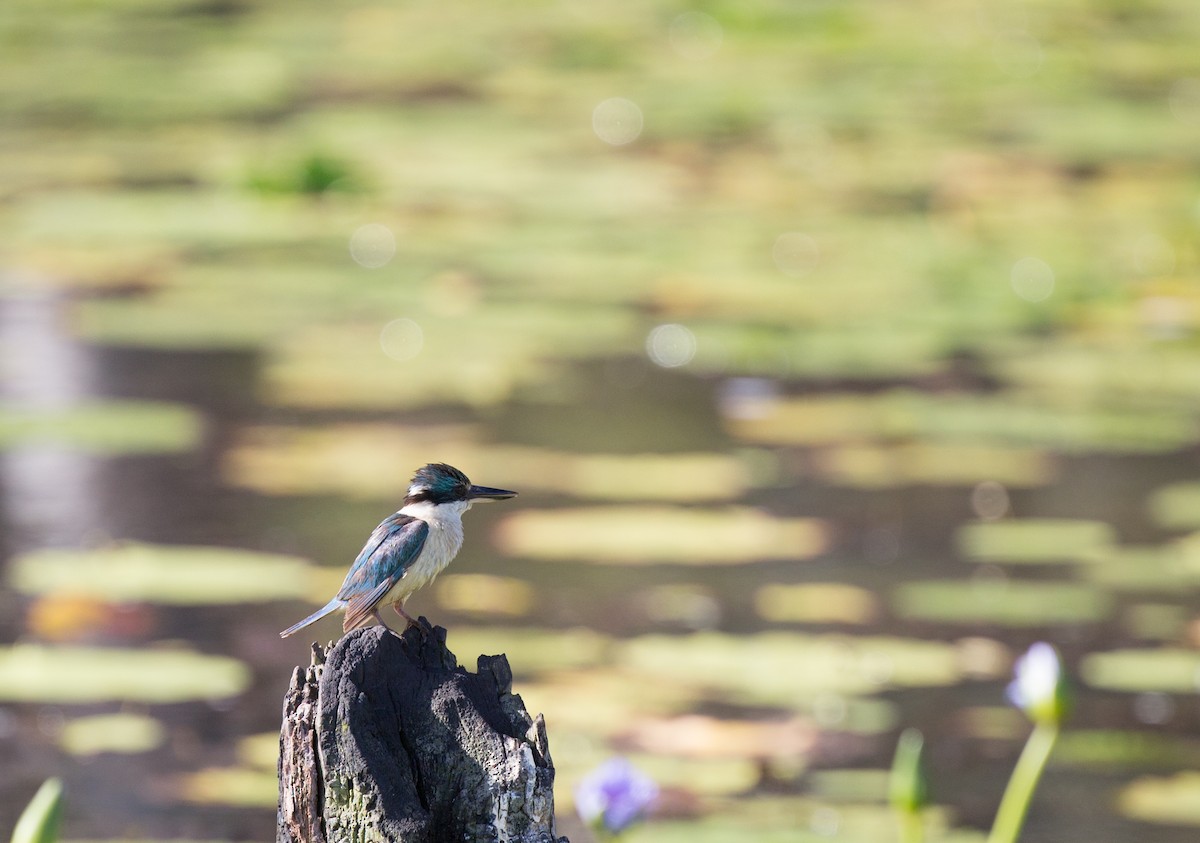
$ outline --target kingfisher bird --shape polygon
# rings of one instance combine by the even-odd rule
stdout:
[[[372,619],[385,626],[378,609],[388,604],[412,626],[417,622],[403,610],[403,603],[411,594],[431,582],[455,557],[463,543],[462,514],[475,503],[513,498],[517,492],[474,485],[462,471],[443,463],[431,463],[418,470],[411,481],[402,507],[377,526],[352,564],[336,596],[315,613],[280,633],[281,637],[287,637],[335,611],[344,610],[343,632],[366,625]]]

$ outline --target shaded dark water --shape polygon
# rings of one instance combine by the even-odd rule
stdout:
[[[108,398],[172,400],[198,408],[206,422],[202,446],[188,453],[165,456],[96,457],[33,447],[9,451],[2,468],[6,502],[0,534],[6,556],[41,546],[87,546],[118,540],[239,547],[300,555],[340,569],[369,529],[396,502],[324,496],[267,497],[231,487],[222,480],[220,459],[241,424],[265,421],[299,423],[393,418],[388,414],[300,413],[266,409],[255,400],[260,361],[254,351],[172,352],[81,346],[55,327],[60,301],[39,303],[45,369],[29,368],[27,380],[51,379],[61,388],[15,394],[24,405]],[[250,666],[254,678],[248,693],[223,703],[52,705],[0,705],[0,817],[12,817],[44,777],[64,774],[70,791],[67,836],[267,840],[275,833],[271,808],[182,803],[172,783],[180,773],[236,764],[235,739],[277,730],[283,689],[306,647],[276,634],[305,610],[295,603],[236,606],[127,606],[128,623],[109,629],[101,643],[146,646],[183,640],[202,652],[232,656]],[[498,512],[487,508],[468,517],[468,549],[453,569],[461,573],[489,570],[532,583],[538,596],[535,613],[521,623],[547,628],[588,627],[619,638],[686,629],[647,616],[636,597],[649,586],[698,582],[720,597],[715,629],[736,635],[776,628],[755,610],[755,591],[769,582],[843,582],[881,594],[911,579],[970,576],[954,545],[955,529],[973,518],[968,489],[929,487],[871,491],[833,487],[812,474],[809,453],[778,448],[779,483],[750,491],[742,502],[775,513],[826,518],[834,530],[829,550],[816,559],[713,567],[569,565],[497,558],[481,549]],[[430,425],[482,418],[496,441],[583,452],[726,451],[737,446],[723,430],[716,408],[719,383],[627,359],[577,366],[580,400],[555,405],[531,396],[480,416],[453,407],[413,415]],[[1162,456],[1062,456],[1059,481],[1043,488],[1010,490],[1012,512],[1025,516],[1098,518],[1115,526],[1123,543],[1151,544],[1168,537],[1146,517],[1147,493],[1170,482],[1195,476],[1192,451]],[[966,707],[996,705],[1003,683],[995,681],[883,693],[898,704],[901,723],[917,725],[929,735],[938,801],[955,805],[963,825],[987,826],[1018,744],[963,736],[954,715]],[[1130,774],[1073,770],[1049,775],[1031,818],[1028,840],[1185,840],[1192,833],[1126,821],[1097,808]],[[886,613],[854,631],[955,641],[965,634],[1000,639],[1015,651],[1051,633],[1072,664],[1087,652],[1132,643],[1120,626],[1103,623],[1021,629],[905,621]],[[117,710],[153,713],[170,735],[162,747],[142,754],[70,758],[55,746],[65,718]],[[1090,690],[1081,699],[1076,725],[1193,736],[1200,725],[1200,706],[1192,696],[1178,697],[1167,721],[1149,727],[1136,717],[1131,696]],[[890,740],[845,740],[826,759],[831,766],[884,766],[891,751]],[[26,639],[29,600],[0,590],[1,643]],[[450,628],[468,622],[419,595],[409,607]],[[550,493],[527,493],[520,505],[550,509],[558,503]],[[398,495],[407,480],[408,466],[380,466],[394,473]],[[723,713],[753,717],[753,706],[729,706]],[[773,786],[801,793],[804,779]],[[1035,568],[1022,576],[1049,576]]]

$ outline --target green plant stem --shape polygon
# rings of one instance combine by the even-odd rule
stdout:
[[[999,806],[991,832],[987,843],[1016,843],[1036,788],[1059,733],[1058,726],[1040,724],[1035,726],[1018,760]]]
[[[899,825],[899,843],[923,843],[924,825],[922,821],[921,811],[903,811],[897,813]]]

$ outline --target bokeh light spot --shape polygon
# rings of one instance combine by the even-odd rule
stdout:
[[[625,98],[615,97],[603,101],[596,106],[593,112],[592,123],[595,134],[604,142],[616,146],[630,143],[639,137],[643,129],[644,120],[642,111],[637,104]]]
[[[371,223],[362,226],[355,230],[350,239],[349,250],[354,261],[365,268],[379,268],[387,264],[394,257],[396,250],[396,242],[394,234],[388,227],[378,223]]]
[[[971,506],[977,517],[985,521],[995,521],[1009,513],[1010,501],[1006,488],[998,482],[989,480],[980,483],[974,488],[971,494]]]
[[[1134,716],[1141,722],[1152,725],[1161,725],[1169,721],[1175,713],[1175,703],[1171,696],[1162,692],[1155,691],[1139,693],[1135,696],[1132,704]]]
[[[802,232],[787,232],[778,236],[772,249],[772,256],[776,265],[781,272],[792,277],[802,277],[815,269],[820,260],[820,251],[816,239]]]
[[[1043,301],[1050,297],[1055,287],[1055,275],[1051,267],[1044,261],[1035,257],[1023,257],[1014,264],[1010,272],[1010,283],[1017,296],[1026,301],[1034,303]]]
[[[409,318],[400,318],[391,321],[385,325],[380,334],[380,344],[383,351],[389,358],[399,361],[405,361],[413,359],[421,352],[424,340],[423,332],[419,324]]]
[[[668,35],[671,46],[679,56],[689,60],[704,60],[716,54],[722,45],[724,33],[720,23],[710,15],[697,11],[689,11],[677,15],[670,24]]]
[[[646,343],[647,354],[655,364],[665,368],[674,368],[686,365],[694,358],[697,348],[697,344],[694,334],[684,326],[677,324],[666,324],[655,327],[649,334]]]

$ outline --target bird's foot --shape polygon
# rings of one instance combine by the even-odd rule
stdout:
[[[421,628],[421,624],[415,619],[404,611],[402,604],[393,604],[393,608],[398,615],[406,621],[406,629],[413,627]]]

